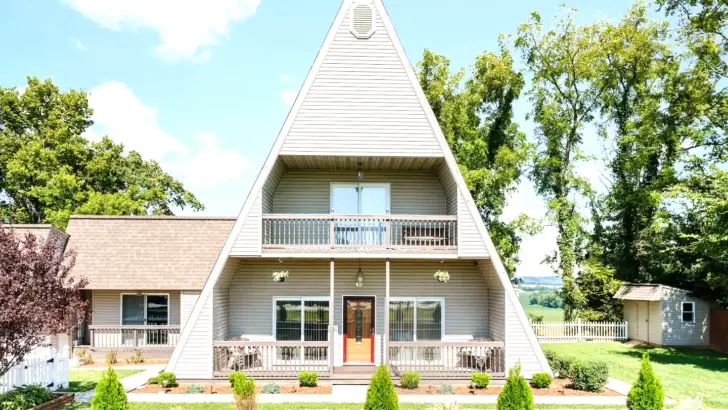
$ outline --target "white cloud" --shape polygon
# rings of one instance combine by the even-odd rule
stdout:
[[[291,105],[294,103],[298,93],[292,89],[288,88],[287,88],[280,91],[280,97],[282,102],[287,105]]]
[[[87,49],[86,45],[79,40],[75,38],[71,37],[70,39],[69,37],[69,42],[73,45],[79,50],[82,51],[86,51]]]
[[[282,74],[279,81],[282,83],[285,83],[291,81],[292,77],[288,74],[284,73],[285,74]]]
[[[218,0],[210,1],[188,0],[63,0],[68,5],[105,28],[118,31],[126,29],[134,31],[138,29],[146,29],[158,31],[161,42],[154,50],[155,54],[168,61],[176,61],[182,59],[190,59],[194,61],[203,61],[211,56],[209,47],[215,45],[221,37],[228,33],[230,25],[255,14],[261,0]]]
[[[147,106],[124,84],[119,82],[111,82],[91,89],[89,96],[89,104],[94,110],[94,126],[84,135],[93,140],[98,140],[106,134],[115,142],[124,144],[125,149],[138,151],[144,158],[158,160],[164,169],[191,187],[200,188],[210,188],[224,182],[239,178],[251,165],[251,161],[235,151],[220,148],[219,139],[214,133],[197,133],[196,146],[189,146],[161,128],[158,122],[156,108]]]

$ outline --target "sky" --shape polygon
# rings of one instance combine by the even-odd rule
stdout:
[[[340,0],[50,0],[38,1],[0,0],[0,87],[24,87],[26,76],[52,79],[62,90],[85,89],[94,112],[94,125],[86,134],[91,140],[106,135],[148,158],[158,160],[164,169],[182,181],[206,206],[205,215],[237,215],[280,129],[339,8]],[[426,47],[450,58],[453,68],[469,67],[478,53],[497,50],[499,33],[514,34],[519,24],[527,21],[532,11],[539,11],[548,26],[564,4],[578,9],[577,23],[608,19],[616,22],[632,3],[628,0],[526,0],[522,1],[462,0],[383,0],[412,65],[416,63]],[[554,274],[541,260],[555,248],[555,228],[546,226],[542,233],[523,241],[518,276],[541,276]],[[523,212],[540,219],[544,216],[545,206],[526,179],[510,199],[504,218],[510,219]],[[605,171],[598,160],[578,168],[599,187]],[[534,125],[525,119],[529,106],[525,97],[515,107],[516,118],[531,139]],[[585,151],[597,153],[600,146],[593,142]]]

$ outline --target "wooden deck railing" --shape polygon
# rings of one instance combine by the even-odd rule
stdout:
[[[394,374],[398,375],[406,371],[418,371],[423,378],[462,379],[469,379],[471,372],[482,372],[489,373],[495,377],[505,377],[504,342],[459,342],[437,341],[419,341],[417,342],[389,342],[389,362]]]
[[[179,340],[180,336],[180,325],[156,326],[151,325],[145,326],[122,325],[118,326],[90,325],[89,328],[91,339],[91,345],[96,348],[121,349],[134,349],[138,348],[151,349],[159,349],[174,348]]]
[[[326,376],[330,374],[329,361],[329,341],[313,342],[291,341],[254,342],[230,341],[215,341],[213,345],[214,352],[213,365],[213,376],[218,377],[224,377],[234,371],[243,371],[248,375],[256,377],[297,378],[299,373],[303,371],[311,371],[316,372],[321,376]]]
[[[264,249],[334,249],[338,250],[359,249],[385,250],[389,249],[408,250],[457,250],[457,217],[453,215],[353,215],[319,214],[264,214],[262,231]]]

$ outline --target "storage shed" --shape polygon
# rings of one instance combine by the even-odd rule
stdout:
[[[656,345],[675,346],[679,345],[690,346],[709,346],[709,317],[710,307],[709,303],[692,295],[690,291],[658,284],[624,284],[613,297],[624,301],[624,318],[628,325],[628,338],[635,340],[641,340]]]

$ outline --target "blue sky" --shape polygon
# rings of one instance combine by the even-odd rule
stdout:
[[[141,152],[145,157],[157,159],[168,171],[183,181],[207,205],[206,215],[236,215],[264,161],[340,5],[340,0],[223,0],[197,1],[87,0],[39,1],[0,0],[0,49],[4,50],[0,71],[0,87],[23,86],[26,76],[50,77],[62,90],[83,88],[91,93],[90,102],[96,113],[96,124],[88,135],[92,139],[108,133],[111,138]],[[526,21],[531,11],[539,11],[548,24],[565,0],[538,0],[504,2],[464,0],[383,0],[413,65],[426,47],[449,57],[454,67],[469,66],[478,53],[497,49],[498,33],[514,33],[518,24]],[[545,253],[553,248],[555,232],[549,227],[540,236],[525,241],[519,275],[550,275],[549,268],[539,264]],[[567,6],[579,8],[578,21],[584,23],[606,18],[617,20],[632,2],[627,0],[602,1],[568,1]],[[524,211],[536,217],[543,216],[543,201],[534,195],[530,183],[524,182],[510,203],[506,218]],[[528,107],[524,98],[517,106],[517,115],[522,121]],[[582,170],[596,179],[599,166],[586,164]],[[531,125],[524,122],[524,130],[532,136]]]

